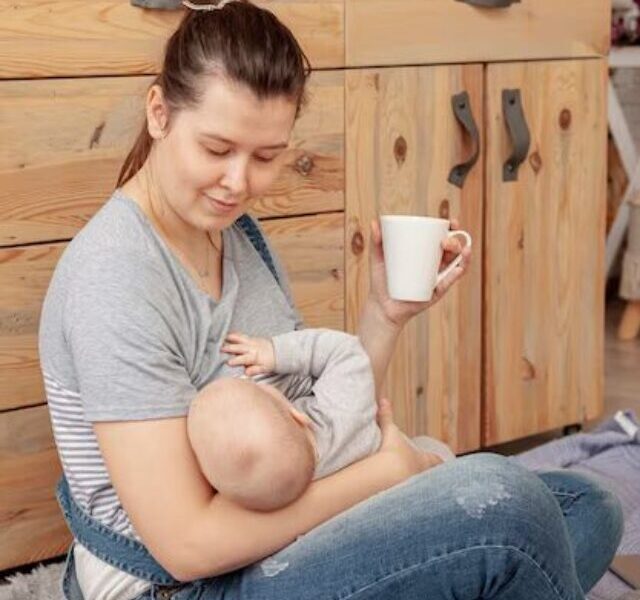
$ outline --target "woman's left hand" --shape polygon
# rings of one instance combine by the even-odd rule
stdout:
[[[371,223],[370,276],[371,274],[370,298],[378,304],[386,318],[396,325],[402,326],[414,316],[436,303],[446,294],[449,289],[468,269],[471,258],[471,248],[463,248],[460,240],[456,237],[445,239],[442,244],[444,251],[439,271],[447,267],[458,255],[462,253],[462,261],[436,288],[430,301],[422,302],[404,301],[391,299],[388,294],[386,273],[380,225],[379,220],[375,218]],[[451,230],[456,230],[460,228],[457,219],[451,219]]]

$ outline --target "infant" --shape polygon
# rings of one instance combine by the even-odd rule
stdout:
[[[208,385],[205,392],[192,402],[187,419],[189,439],[203,474],[217,491],[246,508],[266,511],[282,508],[300,496],[312,480],[327,476],[377,451],[381,442],[381,433],[376,420],[375,384],[369,358],[357,337],[340,331],[310,328],[288,332],[269,338],[253,338],[237,333],[228,335],[222,350],[234,355],[229,365],[244,365],[247,377],[270,373],[299,375],[295,385],[286,390],[287,397],[274,386],[244,378],[221,378]],[[443,461],[455,457],[444,443],[423,436],[419,446],[440,456]]]

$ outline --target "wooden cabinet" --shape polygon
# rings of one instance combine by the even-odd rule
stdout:
[[[295,298],[308,326],[323,326],[354,331],[368,290],[370,219],[385,213],[456,217],[475,239],[471,270],[440,303],[416,319],[403,332],[390,367],[384,392],[394,401],[399,424],[410,434],[426,433],[446,440],[459,453],[596,417],[602,409],[604,280],[603,259],[606,196],[606,89],[610,2],[599,0],[522,0],[504,8],[477,8],[471,0],[265,0],[261,3],[278,14],[297,36],[315,68],[310,84],[310,103],[295,126],[291,158],[276,185],[254,207],[289,272]],[[108,197],[124,158],[142,122],[144,94],[159,64],[162,45],[179,19],[180,11],[156,11],[132,7],[128,0],[31,0],[0,7],[0,136],[7,151],[0,153],[0,410],[0,486],[10,493],[0,495],[0,570],[60,554],[70,539],[54,498],[53,485],[60,472],[47,413],[37,354],[37,328],[42,300],[62,249]],[[514,152],[513,125],[505,117],[505,105],[516,91],[529,139],[515,178],[505,181],[505,163]],[[452,168],[476,158],[462,186],[452,183]],[[456,115],[462,103],[476,125],[473,136]]]
[[[368,291],[369,222],[377,214],[415,214],[446,217],[456,216],[474,239],[474,261],[469,274],[444,300],[406,327],[393,359],[385,392],[394,401],[399,421],[409,433],[427,433],[446,440],[460,453],[594,418],[602,411],[604,307],[603,249],[606,170],[606,62],[602,59],[351,70],[346,85],[347,224],[346,297],[348,330],[356,331],[358,314]],[[504,108],[503,91],[518,90],[529,137],[528,149],[515,180],[504,181],[504,168],[514,146]],[[451,100],[466,91],[479,135],[478,159],[461,188],[449,182],[450,170],[473,154],[472,140],[455,118]]]

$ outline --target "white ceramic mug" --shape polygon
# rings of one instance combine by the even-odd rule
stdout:
[[[458,255],[442,272],[438,273],[443,254],[442,242],[449,237],[460,236],[466,240],[466,247],[472,247],[472,238],[468,232],[460,230],[449,231],[450,221],[445,219],[407,215],[382,215],[380,218],[389,296],[394,299],[412,301],[426,301],[430,300],[436,287],[462,260],[462,255]]]

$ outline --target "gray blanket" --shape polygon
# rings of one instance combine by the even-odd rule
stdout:
[[[548,443],[510,458],[534,471],[552,468],[562,468],[583,472],[600,480],[617,494],[623,506],[625,521],[625,529],[622,541],[618,550],[618,554],[640,554],[640,426],[633,411],[620,411],[612,418],[604,422],[592,431],[568,436]],[[632,589],[609,570],[588,595],[590,600],[616,600]]]

